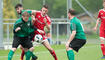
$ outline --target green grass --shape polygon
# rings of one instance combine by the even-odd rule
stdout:
[[[83,48],[82,47],[78,53],[74,52],[75,54],[75,60],[102,60],[100,58],[102,55],[100,47],[100,45],[96,44],[86,44]],[[44,46],[36,46],[35,49],[34,53],[38,56],[38,60],[55,60],[53,58]],[[54,49],[57,55],[58,59],[59,60],[68,60],[66,54],[65,45],[52,45],[52,46]],[[0,60],[7,60],[7,57],[9,50],[0,50]],[[15,53],[12,60],[19,60],[21,51],[19,48]]]

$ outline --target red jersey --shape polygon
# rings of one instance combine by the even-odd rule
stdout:
[[[104,29],[105,31],[105,10],[103,9],[101,9],[98,14],[98,18],[100,18],[101,22],[100,29]]]
[[[45,24],[44,19],[45,17],[47,21],[47,24],[51,24],[51,20],[49,16],[48,15],[44,16],[42,15],[41,11],[37,11],[36,14],[35,18],[36,20],[34,24],[35,27],[39,29],[44,31]],[[35,34],[41,34],[37,31],[35,31]],[[45,33],[40,35],[43,35],[41,36],[45,35]]]

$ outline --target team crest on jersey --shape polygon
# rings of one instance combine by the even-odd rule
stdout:
[[[100,14],[103,15],[103,13]]]
[[[41,17],[39,16],[38,16],[39,18]]]

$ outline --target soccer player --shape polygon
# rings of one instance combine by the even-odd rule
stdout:
[[[29,37],[30,37],[30,34],[36,30],[40,32],[41,33],[43,33],[43,31],[38,29],[34,26],[33,25],[32,19],[31,21],[29,18],[30,15],[26,12],[25,12],[23,13],[22,14],[22,18],[19,19],[15,22],[13,32],[14,30],[14,37],[12,38],[14,38],[12,46],[12,48],[9,53],[8,56],[8,60],[12,60],[12,57],[18,46],[21,44],[25,49],[26,60],[30,60],[30,58],[33,54],[33,52],[34,48],[32,43]],[[27,50],[28,48],[28,52]],[[26,48],[27,48],[27,49],[26,50]]]
[[[100,10],[99,11],[98,16],[98,20],[97,18],[96,24],[94,28],[94,31],[96,31],[99,23],[100,21],[101,23],[100,27],[99,32],[100,30],[99,34],[101,43],[100,46],[101,44],[101,48],[103,56],[103,57],[100,58],[105,59],[105,1],[103,0],[103,6],[104,8]]]
[[[24,10],[22,4],[17,4],[15,7],[17,13],[19,18],[20,18],[22,17],[22,13],[26,11],[27,11],[31,16],[34,11],[35,10]],[[23,48],[20,44],[20,47],[22,51],[20,60],[24,60],[23,59],[25,53]],[[34,33],[31,33],[30,38],[31,41],[34,36]],[[37,58],[38,57],[34,58],[33,59],[34,55],[33,54],[32,58],[33,60]],[[31,19],[31,17],[28,18]]]
[[[45,25],[47,29],[50,30],[51,19],[50,18],[47,14],[48,12],[48,6],[47,5],[43,5],[42,9],[40,10],[42,11],[39,11],[35,12],[35,19],[36,19],[34,23],[34,26],[39,29],[44,31],[44,29]],[[56,60],[58,60],[54,50],[53,47],[52,49],[47,39],[47,37],[45,37],[45,33],[43,34],[42,34],[37,31],[33,32],[36,34],[41,34],[43,38],[42,44],[46,47],[54,58]]]
[[[68,17],[70,21],[70,28],[71,34],[66,44],[66,48],[68,59],[69,60],[75,60],[74,55],[73,49],[74,50],[77,52],[78,52],[81,47],[84,47],[82,46],[86,43],[86,39],[84,31],[82,24],[81,24],[79,19],[76,17],[75,18],[76,13],[74,9],[69,9],[68,13]]]

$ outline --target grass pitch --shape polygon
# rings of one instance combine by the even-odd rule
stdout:
[[[102,55],[100,45],[98,44],[86,44],[83,48],[82,47],[78,53],[74,52],[75,54],[75,60],[101,60]],[[45,47],[41,45],[42,46],[36,46],[35,48],[35,52],[34,50],[35,55],[39,56],[38,57],[38,60],[55,60],[53,58]],[[67,57],[65,47],[65,45],[52,45],[52,46],[54,49],[57,55],[58,59],[59,60],[68,60]],[[9,60],[7,58],[9,50],[0,50],[0,60]],[[20,57],[21,51],[19,48],[15,53],[12,60],[20,60]]]

